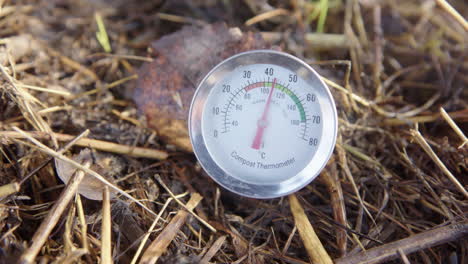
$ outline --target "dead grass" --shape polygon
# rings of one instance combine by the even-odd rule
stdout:
[[[463,1],[410,1],[396,0],[374,1],[274,1],[273,6],[264,1],[90,1],[39,1],[31,6],[26,0],[0,2],[0,263],[22,262],[110,263],[309,263],[310,259],[334,259],[335,263],[379,263],[383,261],[415,263],[467,263],[467,207],[467,143],[468,100],[467,27],[468,5]],[[339,135],[335,152],[321,177],[289,199],[255,200],[239,197],[220,188],[203,173],[192,155],[165,145],[156,132],[147,128],[130,96],[140,65],[149,60],[147,49],[152,41],[187,24],[197,25],[219,20],[246,30],[260,31],[265,39],[308,62],[320,72],[333,93],[339,111]],[[104,191],[104,201],[92,201],[75,194],[85,171],[119,194],[115,200],[109,200],[109,190]],[[60,159],[78,170],[66,186],[57,178],[52,158]],[[85,147],[105,154],[81,165],[70,158]],[[90,169],[97,161],[107,173],[98,173]],[[88,129],[90,134],[75,137]],[[113,165],[103,162],[109,158],[114,161]]]

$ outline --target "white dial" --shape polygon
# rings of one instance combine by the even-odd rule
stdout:
[[[202,120],[202,130],[205,136],[205,143],[209,152],[219,166],[240,180],[255,184],[270,183],[279,183],[295,175],[305,167],[316,151],[322,135],[322,117],[319,103],[313,90],[300,88],[307,86],[306,82],[295,73],[281,66],[269,64],[254,64],[238,67],[222,80],[215,85],[208,97]]]
[[[225,61],[213,69],[201,83],[193,100],[190,118],[190,134],[195,153],[208,174],[225,187],[242,195],[259,198],[266,198],[284,195],[302,187],[313,179],[324,166],[333,149],[336,135],[336,112],[333,101],[327,88],[313,70],[303,62],[287,54],[271,51],[252,51],[235,56]]]

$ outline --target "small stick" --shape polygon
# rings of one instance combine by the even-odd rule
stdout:
[[[72,202],[68,211],[68,214],[66,218],[65,225],[65,229],[63,233],[63,235],[64,255],[71,255],[69,254],[77,249],[74,245],[72,239],[72,227],[74,223],[76,210],[75,206]]]
[[[353,42],[343,34],[319,33],[309,33],[305,35],[306,42],[309,48],[313,50],[333,50],[348,49],[353,46]]]
[[[79,222],[80,222],[81,232],[82,248],[87,252],[89,252],[89,248],[87,238],[87,227],[86,220],[83,207],[80,196],[79,194],[76,194],[75,198],[75,202],[78,214]]]
[[[79,63],[68,57],[63,55],[59,52],[45,44],[44,43],[44,47],[46,47],[48,51],[52,56],[57,57],[65,64],[75,70],[79,72],[83,73],[95,81],[99,81],[99,79],[97,75],[91,70],[85,66]]]
[[[105,141],[86,138],[81,138],[75,142],[75,145],[79,146],[92,148],[103,151],[137,157],[153,159],[163,160],[168,157],[168,153],[164,151],[147,148],[129,146]],[[27,138],[19,132],[9,131],[3,131],[5,132],[0,132],[0,136],[3,136],[9,138]],[[36,138],[46,139],[51,137],[48,133],[38,132],[24,132],[30,136]],[[63,134],[57,133],[51,133],[60,141],[68,141],[72,140],[75,136]]]
[[[183,207],[189,212],[198,220],[213,232],[216,232],[217,230],[207,222],[190,209],[185,206],[172,192],[164,183],[158,174],[156,177],[157,180],[161,185],[169,194],[170,196],[174,198],[177,203]]]
[[[137,119],[126,116],[120,112],[114,109],[110,111],[112,112],[112,113],[121,119],[129,122],[138,127],[143,127],[143,125]]]
[[[448,3],[444,0],[436,0],[437,4],[439,4],[440,7],[450,15],[458,22],[462,25],[465,31],[468,31],[468,22]]]
[[[72,100],[85,96],[87,96],[101,92],[113,88],[126,82],[138,78],[138,75],[136,74],[132,74],[134,75],[128,76],[123,78],[106,85],[105,86],[101,88],[97,88],[81,93],[77,94],[72,97],[66,99]]]
[[[400,257],[404,263],[405,264],[411,264],[409,260],[405,254],[401,249],[398,249],[397,251]]]
[[[447,112],[441,106],[440,111],[440,112],[442,116],[450,126],[456,133],[461,139],[463,141],[462,145],[457,148],[462,148],[464,145],[468,143],[468,139],[467,138],[462,131],[457,125]]]
[[[280,8],[262,13],[253,17],[249,19],[245,22],[245,26],[250,26],[252,25],[271,18],[282,15],[288,15],[289,13],[289,11],[285,9]]]
[[[200,24],[204,24],[205,22],[200,20],[188,17],[184,17],[182,16],[164,13],[159,12],[155,14],[159,19],[177,23],[181,23]]]
[[[211,258],[215,256],[224,243],[226,239],[226,236],[221,236],[215,241],[208,251],[201,260],[200,263],[201,264],[208,264]]]
[[[297,230],[297,226],[295,225],[293,228],[293,229],[290,234],[284,246],[282,251],[281,251],[283,255],[287,255],[286,254],[289,248],[293,238],[294,238],[294,236]]]
[[[415,116],[407,118],[402,119],[400,118],[392,118],[384,120],[384,124],[388,125],[395,126],[413,123],[424,123],[433,122],[437,120],[440,120],[440,116],[439,112],[434,114],[426,115]],[[447,113],[449,114],[451,118],[459,120],[465,120],[468,112],[468,108],[464,110]]]
[[[157,216],[150,227],[148,231],[143,238],[131,262],[131,264],[135,264],[139,257],[151,233],[152,233],[162,214],[166,209],[169,204],[173,199],[171,196],[166,202]]]
[[[101,263],[106,264],[112,264],[113,262],[112,258],[111,231],[111,213],[110,206],[109,189],[106,185],[103,190],[102,218],[101,237],[102,235],[101,244]]]
[[[156,213],[155,213],[141,202],[129,194],[122,190],[116,185],[110,182],[105,178],[103,176],[88,168],[83,166],[75,161],[63,155],[56,152],[29,135],[17,127],[12,128],[33,143],[38,147],[37,149],[54,157],[58,159],[66,162],[78,169],[81,170],[94,177],[114,190],[137,204],[151,214],[156,216]],[[33,144],[31,147],[35,147]]]
[[[465,195],[466,198],[468,198],[468,193],[466,190],[457,179],[447,168],[445,165],[436,154],[424,138],[419,131],[411,129],[410,131],[411,135],[415,138],[417,142],[429,156],[436,164],[448,177],[452,182],[459,190],[461,192]]]
[[[57,151],[57,153],[62,154],[74,145],[80,139],[88,135],[90,131],[89,130],[89,129],[84,130],[81,134],[77,136],[69,142],[62,148]],[[44,162],[32,171],[29,174],[22,178],[19,184],[21,185],[22,184],[28,179],[35,174],[41,169],[47,165],[53,158],[49,158]]]
[[[177,214],[173,217],[171,221],[151,244],[145,252],[142,257],[140,261],[141,264],[154,264],[163,253],[164,253],[171,242],[175,237],[183,224],[185,223],[186,219],[189,214],[185,209],[180,209]],[[202,199],[202,198],[198,193],[194,193],[186,205],[183,206],[190,211],[194,209]]]
[[[376,100],[380,100],[384,97],[385,93],[383,86],[381,82],[381,76],[383,65],[383,57],[384,59],[383,50],[383,44],[384,40],[382,27],[381,10],[381,6],[378,4],[376,4],[373,9],[374,35],[374,58],[375,56],[372,75],[374,84],[376,91]]]
[[[314,263],[329,264],[333,264],[333,262],[320,241],[314,230],[297,198],[294,194],[289,195],[289,200],[292,214],[294,215],[295,224],[306,249],[312,262]]]
[[[34,235],[31,240],[32,242],[31,246],[23,253],[20,259],[19,263],[33,263],[40,250],[48,238],[48,237],[57,223],[62,214],[75,194],[81,182],[86,173],[80,170],[76,172],[70,180],[57,201],[51,209],[45,219],[44,219]],[[87,161],[82,167],[88,168],[91,164]]]
[[[308,48],[315,50],[333,50],[337,49],[340,50],[344,49],[348,49],[353,46],[353,42],[343,34],[321,33],[305,33],[305,38]],[[276,32],[261,32],[262,38],[269,42],[277,42],[284,38],[284,34]]]
[[[419,233],[400,240],[396,241],[358,253],[354,255],[348,256],[335,260],[335,264],[356,264],[358,263],[363,264],[380,263],[399,257],[398,250],[400,250],[405,254],[410,254],[417,251],[466,237],[468,234],[468,221],[464,221],[437,228]]]
[[[13,182],[2,186],[0,186],[0,198],[2,198],[14,193],[18,192],[20,189],[20,184],[17,183],[17,182]]]
[[[134,55],[120,54],[112,54],[100,52],[92,54],[88,57],[93,58],[97,56],[101,56],[115,58],[120,59],[135,60],[148,62],[152,62],[153,60],[152,58],[148,57],[138,56]]]
[[[21,84],[17,84],[18,87],[34,90],[44,92],[60,95],[65,97],[69,97],[73,95],[73,94],[67,91],[57,90],[47,88],[43,87],[40,87],[32,85]]]
[[[348,226],[345,206],[342,187],[340,182],[338,178],[336,168],[332,172],[322,171],[327,188],[330,194],[331,201],[333,212],[333,216],[335,220],[343,226]],[[342,256],[346,254],[347,246],[347,234],[345,229],[339,228],[335,230],[336,240],[337,245],[341,255]]]

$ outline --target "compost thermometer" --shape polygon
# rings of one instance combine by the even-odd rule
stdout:
[[[270,198],[282,196],[299,190],[315,178],[324,167],[334,149],[337,131],[337,116],[334,101],[327,87],[316,72],[308,65],[299,59],[286,53],[268,50],[256,50],[238,54],[225,60],[212,69],[198,86],[191,105],[189,117],[189,130],[191,142],[196,156],[204,170],[217,182],[224,187],[243,196],[258,198]]]

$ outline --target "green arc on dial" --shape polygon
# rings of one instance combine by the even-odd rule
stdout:
[[[294,92],[293,92],[285,86],[281,85],[282,84],[275,83],[275,89],[277,89],[281,91],[290,97],[296,105],[300,114],[301,122],[306,122],[306,116],[304,108],[300,100]],[[255,88],[262,87],[272,87],[273,82],[256,82],[250,84],[243,89],[247,92]]]

